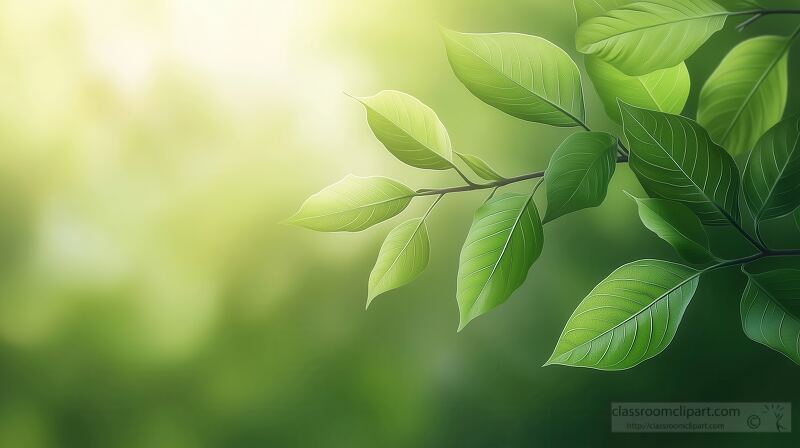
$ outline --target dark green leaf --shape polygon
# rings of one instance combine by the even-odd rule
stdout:
[[[796,363],[800,365],[800,257],[781,257],[768,259],[745,266],[742,270],[748,275],[748,283],[742,298],[740,309],[743,328],[746,335],[751,339],[783,354]]]
[[[693,121],[683,117],[637,108],[633,106],[621,104],[624,132],[631,145],[630,166],[650,196],[677,201],[687,205],[706,225],[719,226],[728,224],[739,219],[738,197],[739,193],[739,177],[738,170],[731,156],[712,141],[705,130]]]
[[[787,215],[800,206],[800,116],[796,116],[783,121],[771,129],[759,141],[751,154],[744,172],[743,189],[745,200],[756,221],[771,219]]]
[[[683,258],[693,264],[704,264],[716,260],[710,251],[708,236],[699,219],[688,207],[680,203],[664,199],[644,198],[631,197],[637,202],[640,219],[646,227],[671,245],[679,254]]]
[[[548,206],[544,221],[546,223],[566,214],[586,208],[599,206],[606,197],[608,185],[614,173],[616,164],[617,142],[616,138],[609,134],[601,132],[586,132],[571,135],[560,145],[551,158],[550,163],[545,173],[545,180],[547,191]]]
[[[476,211],[474,219],[460,256],[457,289],[457,297],[460,313],[459,331],[473,319],[485,313],[506,301],[509,297],[524,281],[531,266],[541,253],[543,245],[543,230],[539,215],[531,195],[508,193],[492,197]]]
[[[697,287],[701,272],[682,265],[656,260],[642,260],[620,267],[604,280],[581,302],[568,321],[552,355],[545,365],[556,364],[605,370],[621,370],[633,367],[663,351],[672,341],[683,315]]]

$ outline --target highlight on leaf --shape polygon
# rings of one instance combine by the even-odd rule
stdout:
[[[476,97],[488,104],[510,115],[528,121],[563,127],[583,126],[585,112],[580,73],[576,65],[566,52],[545,39],[535,36],[513,33],[469,34],[443,29],[442,33],[451,67],[458,78]]]
[[[647,228],[672,246],[683,259],[694,264],[705,264],[717,260],[711,251],[707,233],[699,219],[686,205],[670,200],[650,198],[638,198],[626,192],[636,203],[641,221]]]
[[[566,214],[587,208],[599,206],[605,199],[609,183],[616,168],[617,139],[611,135],[603,132],[586,132],[571,135],[559,146],[552,156],[544,177],[546,185],[548,203],[544,221],[546,223]]]
[[[672,341],[684,313],[696,290],[701,272],[683,265],[657,260],[641,260],[620,267],[594,288],[578,306],[568,321],[550,358],[545,365],[556,364],[605,370],[622,370],[630,368],[661,353]]]
[[[359,232],[397,215],[406,208],[414,196],[414,191],[394,180],[383,177],[361,177],[349,175],[342,180],[313,195],[303,203],[298,212],[285,222],[321,232],[337,232],[342,231]]]
[[[785,110],[788,94],[788,57],[787,52],[790,46],[790,39],[779,36],[760,36],[740,43],[726,56],[704,85],[700,95],[698,110],[698,122],[707,129],[714,140],[734,155],[746,153],[750,151],[758,140],[766,131],[779,122]]]
[[[443,170],[453,168],[451,142],[446,129],[434,111],[417,99],[407,94],[398,91],[386,90],[371,97],[357,98],[364,106],[367,111],[368,124],[376,137],[386,148],[391,153],[401,161],[411,166],[424,169]]]

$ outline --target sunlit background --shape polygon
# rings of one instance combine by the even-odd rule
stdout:
[[[453,174],[415,171],[391,157],[370,134],[361,107],[343,94],[368,95],[389,87],[415,95],[439,112],[458,150],[482,156],[508,176],[542,169],[558,142],[571,132],[512,119],[472,98],[451,73],[437,32],[438,24],[465,31],[514,31],[540,35],[560,45],[580,61],[573,48],[574,12],[567,0],[234,0],[127,0],[1,0],[0,5],[0,439],[0,447],[245,447],[598,446],[608,441],[660,444],[751,446],[758,438],[737,436],[610,436],[608,410],[610,401],[790,401],[800,398],[797,366],[743,336],[738,318],[738,295],[745,281],[733,271],[706,278],[671,347],[662,355],[629,372],[607,373],[561,367],[541,368],[572,310],[590,288],[620,264],[647,256],[676,260],[668,247],[644,230],[623,190],[641,192],[627,167],[620,166],[604,206],[572,215],[546,227],[545,252],[512,300],[456,335],[455,279],[459,249],[484,192],[447,197],[430,218],[432,253],[430,267],[414,284],[381,297],[365,312],[367,278],[382,238],[396,222],[382,224],[361,234],[320,234],[279,224],[308,196],[348,174],[392,176],[415,188],[456,184]],[[695,79],[689,115],[701,82],[741,36],[728,29],[688,62]],[[585,80],[591,126],[616,132],[589,85]],[[746,31],[748,36],[768,32],[788,34],[796,19],[768,18]],[[800,93],[793,84],[788,112],[797,112]],[[798,80],[800,53],[794,49],[791,80]],[[421,199],[405,215],[419,214],[430,202]],[[769,440],[771,446],[792,445],[785,436]]]

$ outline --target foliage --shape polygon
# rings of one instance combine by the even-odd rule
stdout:
[[[739,266],[749,279],[741,300],[741,318],[745,335],[800,364],[800,275],[800,248],[776,249],[765,243],[759,228],[764,221],[794,217],[800,232],[800,117],[783,117],[788,92],[788,51],[800,30],[789,36],[761,36],[746,40],[731,50],[701,89],[696,121],[680,114],[688,101],[691,79],[685,61],[731,19],[746,17],[740,28],[773,14],[800,14],[800,10],[766,10],[751,0],[716,1],[708,0],[574,0],[578,23],[575,39],[577,50],[583,53],[586,70],[610,118],[623,126],[619,135],[593,131],[587,123],[580,69],[567,52],[542,37],[510,33],[473,34],[442,30],[447,57],[456,76],[471,93],[485,103],[521,120],[553,126],[580,128],[555,149],[545,171],[504,178],[483,159],[454,151],[445,126],[431,109],[407,94],[388,90],[362,100],[373,134],[397,159],[417,169],[456,170],[466,183],[455,187],[412,190],[390,179],[349,177],[311,197],[289,221],[318,231],[359,231],[399,214],[413,198],[437,197],[424,216],[404,222],[387,235],[370,278],[368,300],[413,281],[428,264],[430,245],[425,219],[443,196],[465,191],[492,190],[490,196],[477,210],[460,256],[456,295],[461,317],[459,329],[511,298],[543,250],[543,225],[571,213],[602,205],[617,164],[627,164],[650,197],[635,199],[642,224],[675,249],[688,265],[659,260],[638,260],[620,267],[594,288],[570,317],[547,365],[554,364],[609,370],[627,369],[661,353],[670,344],[704,274]],[[730,235],[752,246],[752,252],[743,258],[725,259],[719,249],[731,241],[711,244],[706,227],[731,228]],[[500,188],[538,178],[526,193],[494,193]],[[533,198],[544,185],[548,205],[543,220]],[[481,181],[474,181],[456,166],[460,160]],[[736,159],[747,160],[740,171]]]

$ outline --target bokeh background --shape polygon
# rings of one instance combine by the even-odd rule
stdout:
[[[573,54],[574,14],[569,0],[493,0],[126,0],[1,0],[0,13],[0,447],[458,447],[650,445],[797,446],[792,435],[610,435],[610,401],[795,401],[800,399],[797,366],[743,336],[737,313],[744,280],[735,270],[705,277],[673,343],[662,355],[630,371],[611,373],[561,367],[542,367],[574,307],[592,287],[618,265],[640,258],[676,259],[667,246],[643,229],[624,190],[641,192],[627,166],[619,167],[604,206],[574,214],[547,226],[545,249],[525,284],[506,304],[457,333],[456,276],[459,249],[484,192],[447,197],[429,219],[433,250],[430,266],[416,283],[381,297],[365,312],[367,277],[383,237],[397,220],[358,234],[320,234],[279,224],[308,196],[348,174],[391,176],[417,188],[455,184],[453,174],[415,171],[392,158],[369,133],[362,108],[343,94],[368,95],[389,87],[415,95],[439,112],[458,150],[479,155],[509,175],[542,169],[558,142],[571,132],[512,119],[474,99],[452,76],[436,29],[439,24],[465,31],[514,31],[541,35]],[[728,28],[688,62],[695,83],[687,113],[691,116],[701,82],[741,36]],[[767,17],[744,34],[789,33],[797,19]],[[616,132],[585,79],[591,126]],[[800,82],[791,86],[789,112],[799,111]],[[800,72],[800,51],[792,50],[792,82]],[[770,228],[770,239],[782,239],[789,233],[780,225]],[[428,202],[414,203],[405,216],[422,213]]]

